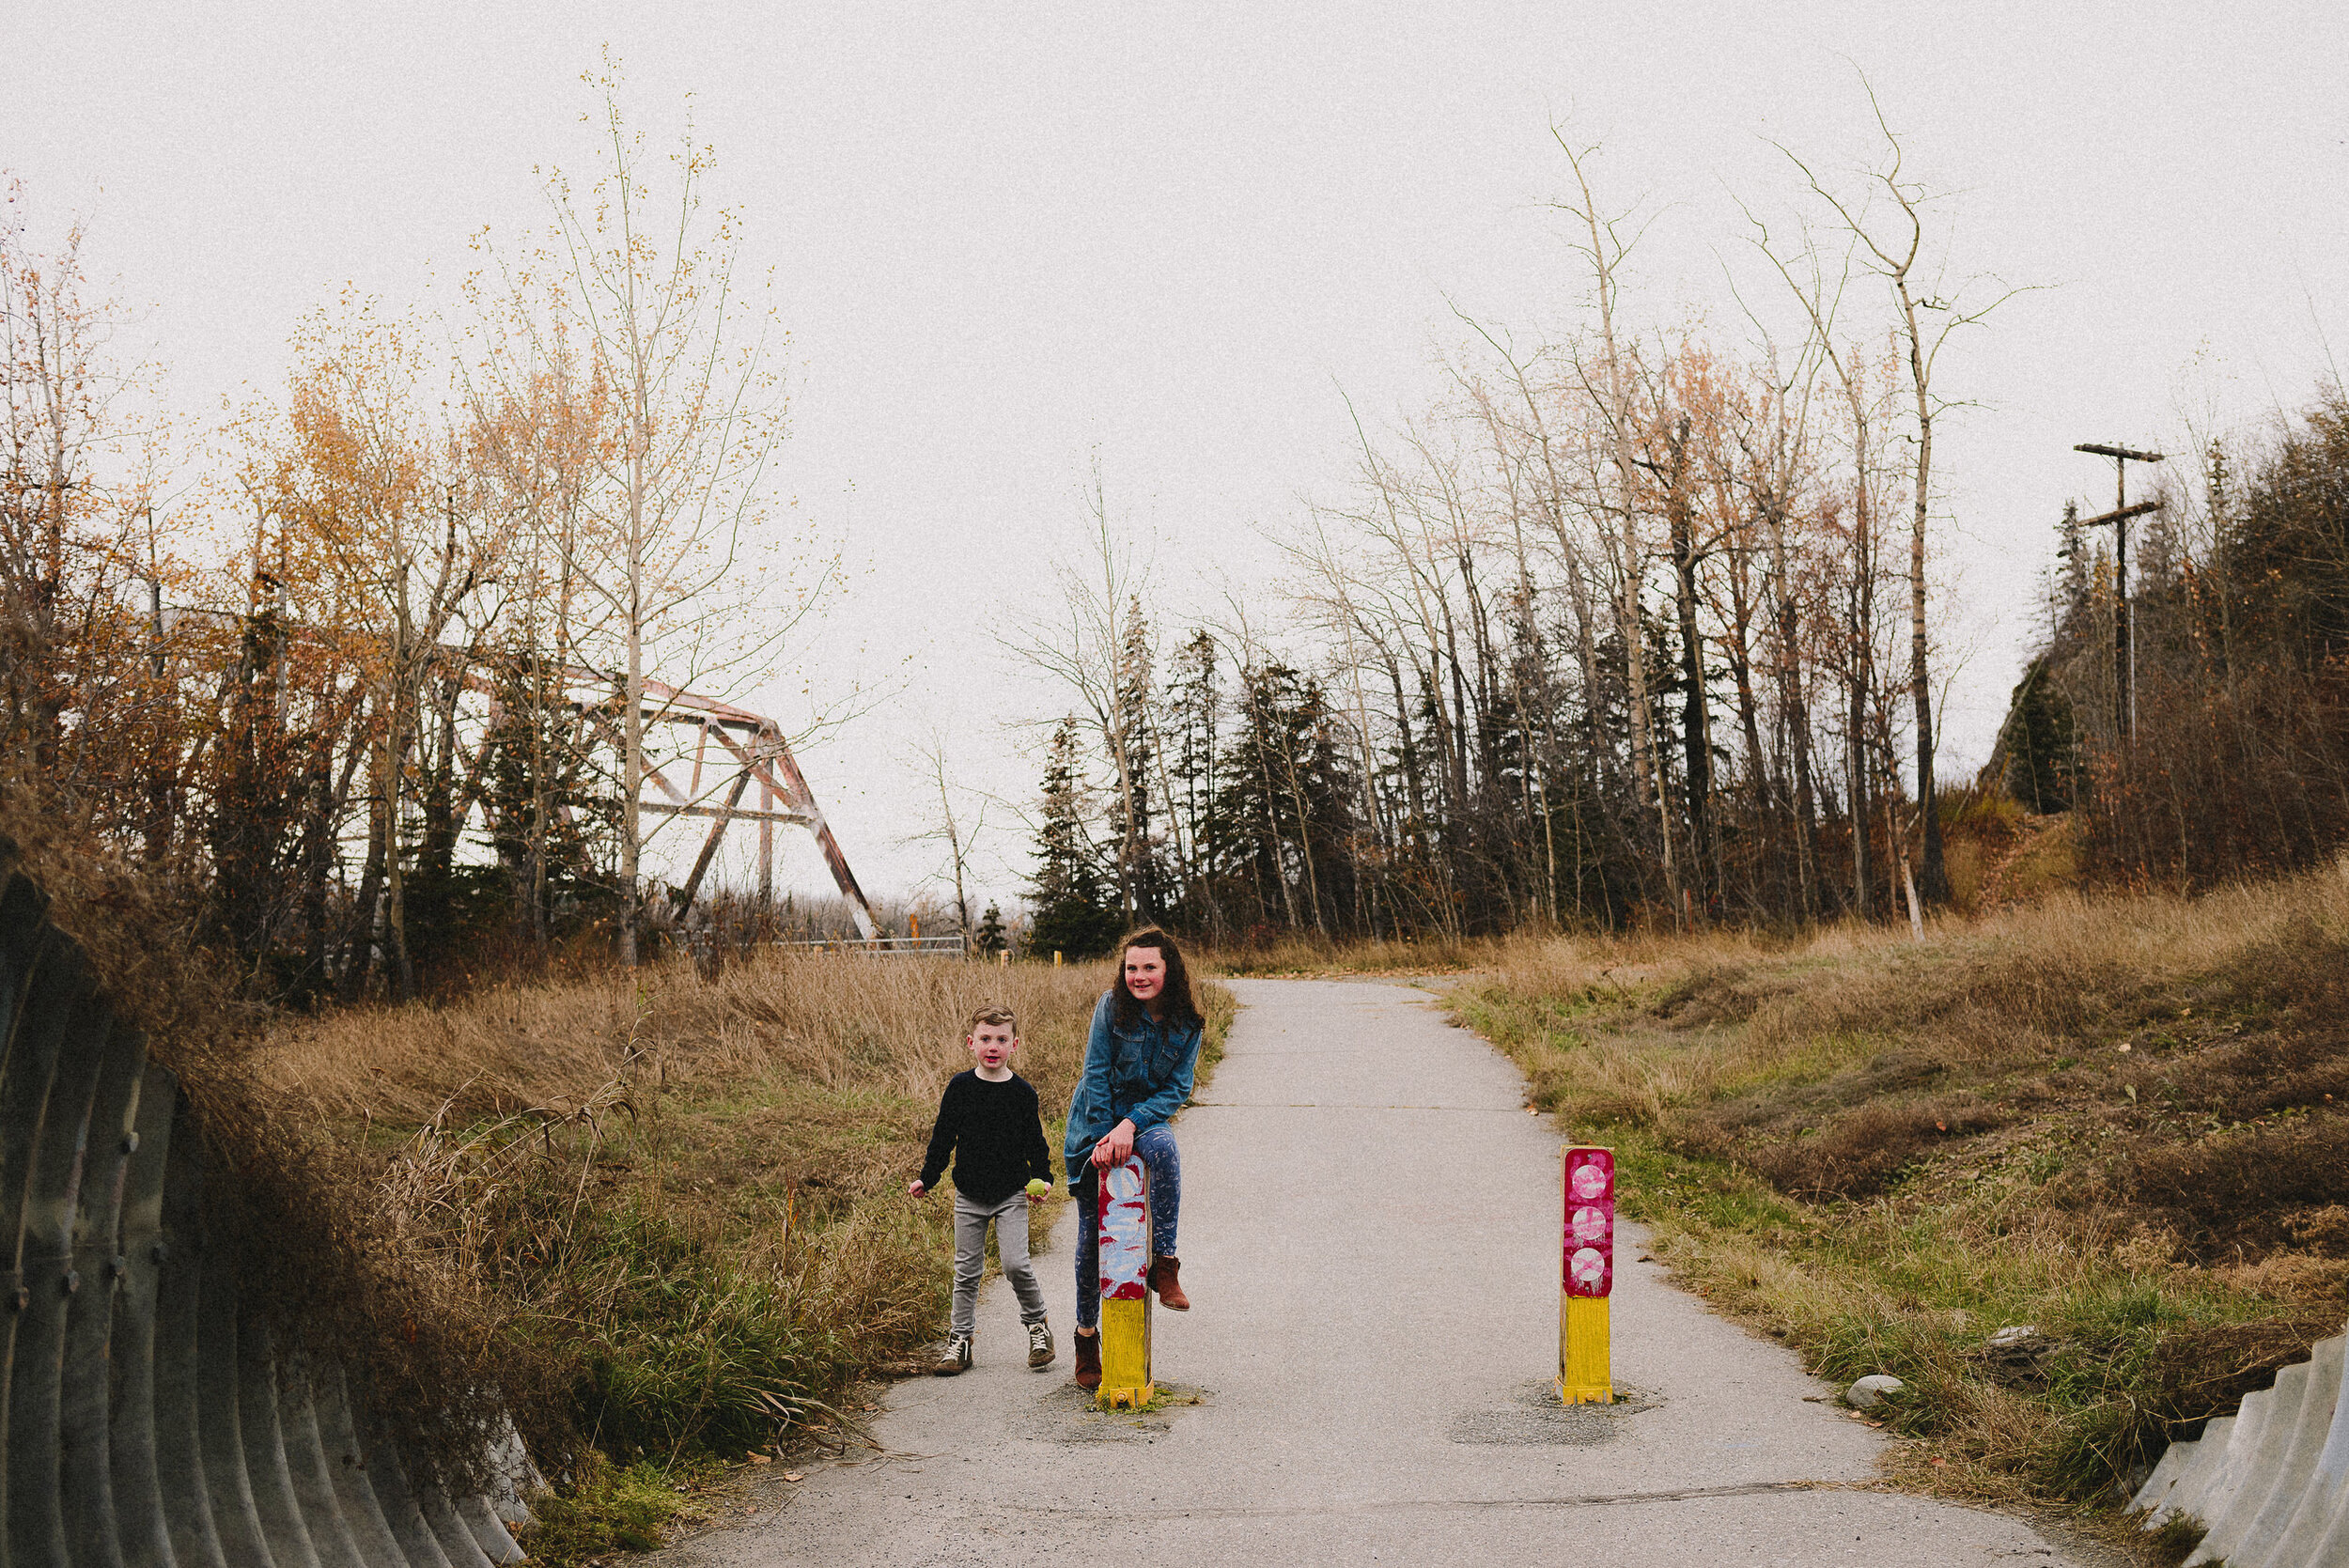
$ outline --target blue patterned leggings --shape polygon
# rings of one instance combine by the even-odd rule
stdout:
[[[1162,1126],[1137,1134],[1134,1148],[1149,1174],[1151,1212],[1151,1250],[1154,1256],[1176,1256],[1176,1238],[1180,1203],[1180,1157],[1170,1128]],[[1099,1323],[1098,1205],[1097,1168],[1085,1164],[1086,1178],[1075,1184],[1080,1223],[1075,1260],[1078,1327],[1091,1330]]]

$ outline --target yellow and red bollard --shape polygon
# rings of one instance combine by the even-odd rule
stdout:
[[[1102,1380],[1097,1393],[1097,1403],[1105,1407],[1146,1405],[1152,1397],[1150,1297],[1147,1284],[1151,1234],[1148,1175],[1142,1159],[1132,1157],[1099,1171],[1097,1202]]]
[[[1564,1150],[1562,1173],[1563,1223],[1562,1250],[1559,1394],[1564,1404],[1613,1403],[1610,1307],[1613,1268],[1615,1172],[1611,1149],[1577,1146]]]

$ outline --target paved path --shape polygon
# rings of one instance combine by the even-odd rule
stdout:
[[[1539,1388],[1555,1363],[1556,1134],[1525,1111],[1517,1071],[1471,1034],[1451,1028],[1422,990],[1365,983],[1237,982],[1243,1010],[1214,1081],[1177,1125],[1186,1173],[1181,1250],[1193,1312],[1155,1314],[1159,1378],[1203,1390],[1203,1402],[1144,1421],[1086,1415],[1067,1380],[1074,1215],[1063,1219],[1038,1265],[1064,1355],[1050,1374],[1029,1373],[1011,1294],[995,1281],[982,1296],[974,1371],[899,1385],[874,1430],[889,1457],[816,1469],[756,1524],[703,1537],[669,1555],[720,1568],[800,1562],[848,1565],[1174,1563],[1201,1568],[1389,1562],[1657,1565],[2065,1563],[2069,1560],[2020,1521],[1905,1496],[1787,1484],[1867,1481],[1881,1436],[1805,1396],[1827,1393],[1788,1353],[1714,1317],[1626,1248],[1614,1299],[1616,1376],[1650,1400],[1614,1412],[1542,1405]]]

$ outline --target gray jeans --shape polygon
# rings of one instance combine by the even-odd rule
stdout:
[[[967,1335],[973,1331],[975,1300],[985,1265],[987,1228],[993,1221],[1002,1270],[1018,1297],[1022,1324],[1036,1324],[1046,1320],[1046,1306],[1028,1254],[1028,1198],[1020,1192],[995,1205],[984,1205],[957,1192],[955,1204],[956,1260],[951,1326],[953,1333]]]

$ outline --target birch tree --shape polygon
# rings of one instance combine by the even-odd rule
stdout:
[[[1927,564],[1937,417],[1951,405],[1934,390],[1936,363],[1953,333],[1977,322],[2018,290],[2002,288],[1988,303],[1968,307],[1919,271],[1926,258],[1926,208],[1938,198],[1927,186],[1906,175],[1906,149],[1885,117],[1881,101],[1862,78],[1886,153],[1862,179],[1862,195],[1850,196],[1825,184],[1808,162],[1786,151],[1814,195],[1830,209],[1890,294],[1913,422],[1908,554],[1908,681],[1913,710],[1918,809],[1921,818],[1921,893],[1926,903],[1945,904],[1950,895],[1936,795],[1936,746],[1930,678]]]
[[[591,76],[601,168],[583,191],[558,170],[545,175],[554,230],[545,248],[498,269],[525,340],[546,360],[557,332],[583,362],[583,377],[606,401],[607,439],[597,443],[583,524],[561,544],[566,568],[597,613],[579,641],[609,649],[620,695],[614,721],[620,762],[620,956],[634,965],[643,924],[646,726],[661,710],[648,696],[655,663],[667,689],[736,675],[776,647],[817,601],[832,567],[819,561],[810,583],[786,561],[766,477],[786,429],[779,376],[770,364],[774,315],[739,286],[741,232],[736,213],[704,206],[716,154],[687,127],[662,168],[623,115],[616,64],[607,56],[603,72]]]

